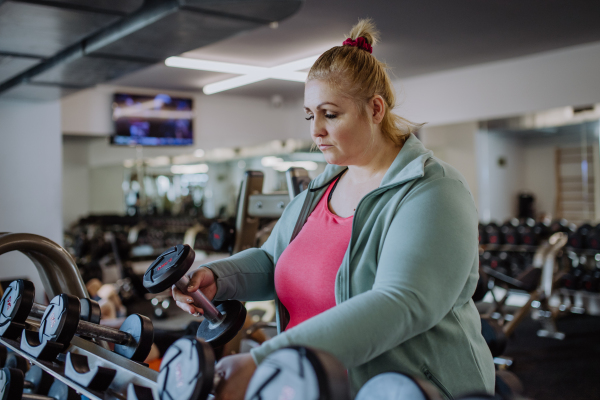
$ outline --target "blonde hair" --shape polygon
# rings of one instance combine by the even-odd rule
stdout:
[[[310,69],[307,80],[321,80],[326,82],[334,89],[355,100],[360,109],[364,111],[367,103],[375,95],[380,95],[385,103],[385,113],[380,125],[383,135],[397,145],[403,144],[411,133],[419,129],[423,124],[414,123],[393,113],[392,109],[396,106],[395,92],[387,72],[387,66],[378,60],[367,50],[355,46],[344,45],[333,47],[322,54]],[[349,36],[353,41],[361,37],[370,45],[375,45],[378,41],[379,33],[371,19],[361,19],[352,29]]]

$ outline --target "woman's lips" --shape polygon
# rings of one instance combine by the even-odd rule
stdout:
[[[325,150],[334,146],[330,145],[320,145],[318,146],[321,151]]]

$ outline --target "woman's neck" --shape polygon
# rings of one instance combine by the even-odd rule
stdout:
[[[375,147],[371,154],[365,155],[364,159],[365,161],[359,164],[348,166],[348,172],[344,174],[345,177],[351,185],[360,185],[368,182],[372,182],[376,181],[378,185],[389,168],[397,156],[403,145],[398,146],[391,143],[386,143],[376,147]]]

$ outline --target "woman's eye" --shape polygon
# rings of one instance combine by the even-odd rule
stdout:
[[[329,119],[337,118],[336,117],[337,115],[335,114],[325,114],[325,117]]]
[[[307,116],[305,119],[307,120],[311,120],[315,117],[312,115]]]

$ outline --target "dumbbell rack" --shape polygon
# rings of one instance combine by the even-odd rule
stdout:
[[[113,369],[117,372],[107,391],[99,392],[88,389],[68,378],[65,374],[64,355],[59,355],[60,362],[41,361],[20,349],[19,342],[0,337],[0,343],[32,363],[37,365],[46,372],[91,400],[123,400],[127,398],[127,387],[129,383],[147,387],[153,390],[155,398],[159,398],[157,394],[157,382],[158,373],[142,365],[110,351],[82,338],[75,336],[67,350],[73,354],[87,356],[89,367],[100,366]]]

